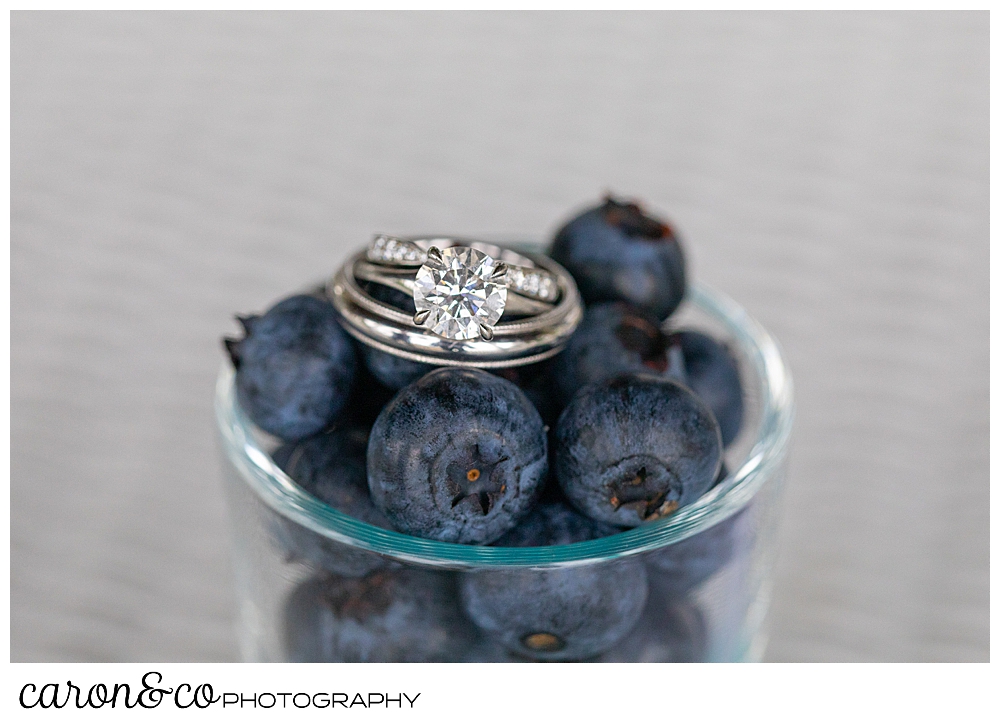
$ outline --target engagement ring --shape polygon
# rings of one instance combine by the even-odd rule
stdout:
[[[468,365],[490,368],[518,366],[547,358],[559,352],[582,318],[582,303],[573,279],[561,266],[544,256],[520,253],[480,241],[433,237],[397,238],[378,234],[366,248],[349,259],[332,278],[326,291],[342,316],[346,330],[363,343],[405,359],[439,365]]]

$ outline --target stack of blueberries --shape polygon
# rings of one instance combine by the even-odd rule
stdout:
[[[492,372],[466,367],[434,367],[405,360],[357,343],[343,331],[334,308],[321,293],[288,297],[260,316],[239,317],[244,338],[224,340],[236,373],[237,401],[260,429],[282,440],[272,459],[303,490],[339,511],[367,523],[422,538],[462,544],[525,547],[562,545],[605,537],[662,518],[698,499],[724,476],[723,451],[741,431],[743,400],[738,364],[728,347],[699,331],[675,329],[667,321],[686,295],[685,257],[674,231],[633,202],[609,197],[568,221],[557,233],[547,253],[573,275],[587,308],[582,322],[562,353],[545,362]],[[733,557],[740,514],[685,540],[647,554],[563,568],[494,568],[465,572],[430,570],[336,542],[280,517],[271,524],[272,539],[287,561],[305,564],[310,576],[293,589],[284,604],[283,636],[287,660],[316,662],[533,661],[698,661],[706,655],[707,626],[691,592]],[[368,292],[412,314],[412,300],[393,290],[373,285]]]

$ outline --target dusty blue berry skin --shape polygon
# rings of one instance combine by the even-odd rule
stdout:
[[[659,321],[650,314],[621,302],[607,302],[588,307],[583,320],[555,361],[552,376],[562,401],[565,405],[579,389],[588,384],[604,378],[631,371],[646,371],[685,382],[684,360],[679,341],[661,330]]]
[[[643,615],[630,633],[611,649],[600,656],[595,662],[617,663],[621,662],[656,663],[682,663],[705,662],[708,651],[708,629],[703,615],[694,602],[682,597],[664,595],[657,590],[651,581],[648,601]]]
[[[511,529],[529,512],[544,484],[548,467],[546,436],[537,410],[514,383],[474,368],[445,368],[433,371],[400,391],[379,415],[373,427],[368,444],[368,481],[373,501],[399,531],[419,537],[466,544],[489,544]]]
[[[584,300],[588,305],[607,301],[622,300],[647,310],[661,320],[666,319],[679,305],[686,291],[685,259],[679,243],[673,232],[666,224],[645,215],[637,205],[608,198],[602,205],[585,211],[568,222],[558,231],[550,250],[550,256],[568,270],[574,278]]]
[[[513,653],[533,660],[548,661],[585,660],[609,649],[629,632],[641,616],[647,594],[646,572],[641,563],[634,559],[620,559],[607,562],[568,568],[543,570],[521,569],[482,570],[463,574],[461,581],[461,599],[466,615],[487,635]]]
[[[367,346],[362,345],[365,364],[370,372],[378,381],[389,389],[398,390],[412,383],[437,367],[427,364],[407,360]]]
[[[349,397],[356,366],[355,353],[350,339],[340,326],[334,309],[330,303],[312,296],[298,295],[281,301],[249,326],[247,337],[229,349],[237,365],[236,386],[238,401],[253,422],[262,429],[285,440],[298,440],[320,431],[332,423],[343,409]]]
[[[588,385],[578,392],[561,415],[555,433],[555,474],[565,495],[576,508],[592,519],[624,527],[631,527],[660,518],[698,499],[714,483],[721,464],[722,445],[718,424],[706,405],[691,391],[677,382],[642,373],[628,373]]]
[[[683,594],[702,584],[725,566],[735,556],[751,546],[748,507],[738,513],[695,535],[651,553],[644,558],[651,581],[655,581],[657,589],[672,594]]]
[[[606,649],[627,633],[640,615],[646,595],[646,580],[641,564],[634,559],[623,559],[607,564],[547,570],[486,570],[462,574],[461,585],[463,607],[467,615],[486,635],[511,653],[532,660],[579,660],[591,657]],[[520,524],[497,541],[494,546],[535,547],[571,544],[615,534],[620,529],[585,518],[562,502],[540,503]]]
[[[463,617],[458,605],[454,579],[450,574],[408,568],[389,571],[381,570],[362,578],[319,575],[308,579],[293,590],[284,607],[284,646],[287,659],[292,662],[448,662],[459,659],[475,638],[475,630]]]
[[[738,365],[734,356],[726,346],[707,335],[693,331],[681,331],[676,334],[680,341],[687,373],[687,384],[709,406],[719,423],[724,447],[728,446],[737,436],[741,428],[744,414],[743,394]]]
[[[302,442],[283,445],[272,456],[276,464],[305,491],[336,510],[369,524],[386,529],[392,529],[391,523],[372,503],[368,489],[366,467],[367,432],[362,428],[352,427],[311,437]],[[284,517],[275,516],[276,523],[272,528],[276,543],[288,562],[299,562],[340,575],[358,577],[391,565],[391,561],[377,554],[333,541]]]

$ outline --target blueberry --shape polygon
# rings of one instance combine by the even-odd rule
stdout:
[[[338,511],[377,527],[391,529],[390,521],[371,503],[367,482],[366,465],[367,434],[364,429],[354,427],[318,435],[297,444],[286,444],[273,454],[273,459],[302,489]],[[380,555],[331,540],[286,518],[277,517],[273,530],[277,543],[288,561],[301,561],[336,574],[348,576],[362,576],[391,563]]]
[[[514,383],[474,368],[445,368],[433,371],[399,392],[380,414],[373,427],[368,444],[368,478],[373,500],[401,533],[456,543],[487,544],[497,539],[527,514],[540,493],[548,468],[546,436],[537,410]]]
[[[632,631],[614,647],[603,654],[597,661],[609,663],[622,662],[664,663],[705,662],[708,648],[708,631],[703,614],[692,601],[682,597],[659,595],[651,585],[644,613]]]
[[[747,537],[749,518],[747,514],[748,507],[709,528],[685,539],[652,552],[644,557],[651,581],[655,581],[657,589],[674,594],[686,593],[707,580],[726,565],[738,550],[748,548],[750,543]]]
[[[299,295],[284,299],[262,316],[242,319],[247,336],[242,340],[225,339],[225,343],[236,369],[236,388],[239,404],[254,423],[262,429],[285,440],[298,440],[320,431],[332,423],[343,409],[350,393],[356,365],[355,353],[350,339],[340,326],[332,304],[313,296]]]
[[[437,367],[432,365],[413,361],[390,354],[366,345],[362,345],[364,360],[369,371],[382,384],[390,389],[397,390],[415,381]]]
[[[742,389],[738,365],[735,357],[725,345],[706,335],[695,331],[680,331],[676,335],[679,339],[683,353],[688,385],[711,409],[719,424],[724,446],[728,446],[737,436],[741,427],[744,413]]]
[[[721,463],[721,439],[717,423],[706,405],[684,386],[676,382],[644,373],[629,373],[591,384],[578,391],[560,417],[556,430],[556,476],[563,491],[574,506],[592,519],[627,527],[658,519],[698,499],[713,484]]]
[[[463,574],[461,586],[463,605],[467,615],[489,636],[514,654],[537,660],[578,660],[591,657],[612,645],[630,629],[641,612],[646,593],[646,579],[640,563],[633,559],[623,559],[607,564],[544,570],[486,570]],[[563,503],[540,503],[520,524],[497,541],[495,546],[532,547],[570,544],[615,534],[619,529],[582,516]]]
[[[458,606],[454,579],[450,574],[408,568],[391,571],[377,571],[363,578],[350,578],[331,575],[322,575],[307,579],[293,590],[284,607],[284,644],[287,659],[292,662],[448,662],[459,658],[474,638],[474,630],[464,619]]]
[[[586,304],[622,300],[647,310],[660,320],[666,319],[679,305],[685,293],[686,285],[685,259],[679,243],[669,226],[645,214],[637,204],[608,197],[602,205],[585,211],[568,222],[557,232],[550,251],[551,257],[566,268],[573,276]]]
[[[549,569],[506,569],[482,570],[462,574],[461,589],[462,606],[469,618],[487,634],[513,653],[535,660],[580,660],[590,658],[608,649],[629,632],[641,615],[647,594],[646,571],[638,560],[627,558],[573,567]]]
[[[563,403],[567,403],[577,390],[589,383],[628,371],[651,371],[681,381],[685,381],[684,362],[679,340],[663,332],[657,319],[650,314],[621,302],[609,302],[588,307],[583,320],[555,361],[552,378],[557,386]]]

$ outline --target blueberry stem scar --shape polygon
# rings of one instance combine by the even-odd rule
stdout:
[[[666,493],[640,489],[646,482],[648,473],[645,467],[641,467],[632,478],[617,483],[611,486],[611,495],[609,501],[615,511],[622,507],[632,507],[644,521],[652,521],[673,512],[678,506],[675,500],[666,500]]]
[[[528,648],[535,651],[551,652],[555,652],[565,647],[565,643],[559,636],[546,632],[536,632],[525,635],[522,639],[522,643]]]

